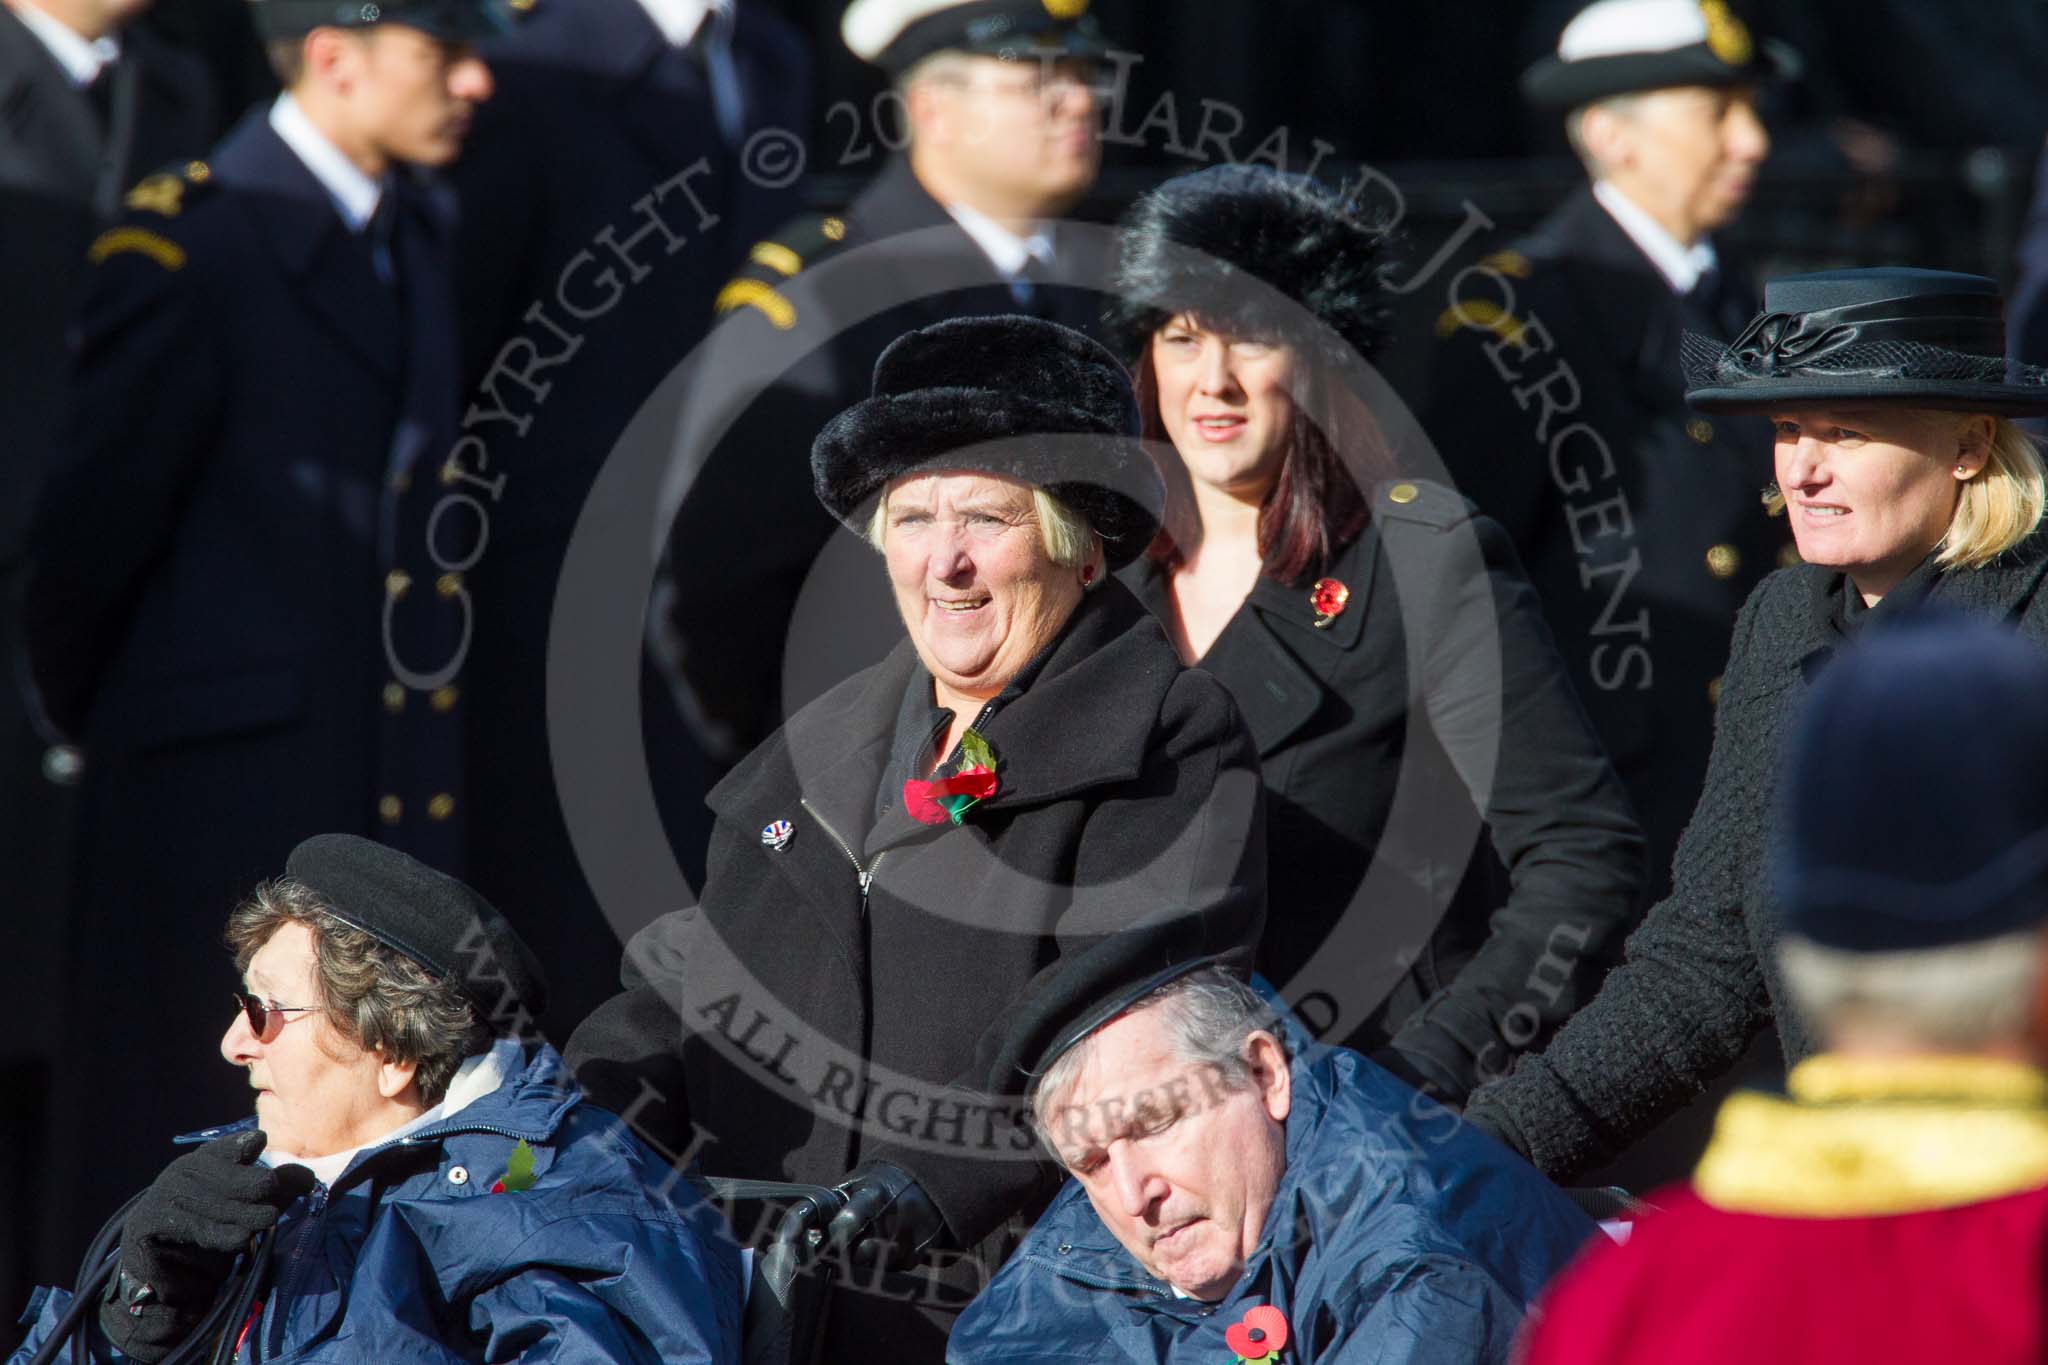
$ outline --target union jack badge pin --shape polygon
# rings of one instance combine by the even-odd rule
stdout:
[[[795,830],[791,822],[786,819],[778,819],[764,825],[759,838],[763,846],[778,852],[783,851],[793,839]]]

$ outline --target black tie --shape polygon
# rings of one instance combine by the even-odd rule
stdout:
[[[82,89],[86,99],[93,112],[102,135],[107,135],[112,125],[113,94],[116,76],[116,62],[107,62],[101,66],[94,76]]]
[[[1009,282],[1010,289],[1020,312],[1041,317],[1047,316],[1045,310],[1049,302],[1048,291],[1044,285],[1052,279],[1051,267],[1035,254],[1027,253],[1023,264]]]
[[[365,229],[365,237],[370,249],[372,265],[379,279],[395,289],[399,280],[394,245],[399,209],[396,185],[387,184],[382,188],[377,206]]]

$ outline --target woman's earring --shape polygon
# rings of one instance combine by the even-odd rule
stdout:
[[[1083,566],[1081,572],[1080,581],[1084,588],[1091,586],[1096,576],[1096,569],[1093,564]]]

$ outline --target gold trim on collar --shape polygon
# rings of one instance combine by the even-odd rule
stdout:
[[[1974,1057],[1932,1057],[1889,1060],[1823,1055],[1801,1064],[1787,1077],[1791,1100],[1757,1093],[1736,1094],[1722,1106],[1711,1143],[1695,1174],[1695,1188],[1705,1201],[1727,1211],[1798,1217],[1872,1217],[1962,1206],[2048,1184],[2048,1075],[2018,1064]]]

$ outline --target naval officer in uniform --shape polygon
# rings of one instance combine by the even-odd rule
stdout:
[[[460,747],[453,677],[474,609],[462,568],[474,530],[460,515],[435,516],[458,400],[446,208],[413,170],[452,161],[491,77],[468,44],[494,22],[481,0],[386,0],[341,14],[322,0],[265,0],[257,9],[286,93],[246,117],[208,157],[147,178],[129,195],[130,212],[90,246],[94,274],[77,323],[73,391],[59,454],[32,523],[24,625],[46,713],[84,749],[86,770],[69,980],[95,1003],[72,1012],[57,1109],[75,1133],[52,1146],[54,1183],[79,1195],[52,1226],[90,1230],[109,1211],[95,1202],[145,1181],[164,1155],[148,1145],[86,1142],[96,1132],[179,1133],[238,1100],[238,1089],[178,1046],[219,1021],[191,980],[230,986],[199,927],[311,833],[340,829],[384,839],[447,871],[459,871]]]
[[[1566,25],[1555,55],[1532,65],[1522,84],[1533,105],[1559,113],[1591,179],[1520,243],[1465,272],[1436,329],[1442,342],[1423,424],[1461,489],[1507,528],[1539,594],[1580,693],[1637,808],[1649,846],[1651,899],[1667,888],[1672,854],[1704,780],[1718,688],[1735,614],[1750,591],[1790,550],[1782,522],[1769,518],[1758,496],[1771,477],[1769,428],[1761,420],[1702,416],[1686,407],[1679,349],[1684,331],[1732,336],[1753,308],[1755,287],[1715,234],[1737,218],[1770,145],[1756,106],[1757,87],[1790,66],[1790,53],[1756,41],[1721,0],[1599,0]]]

